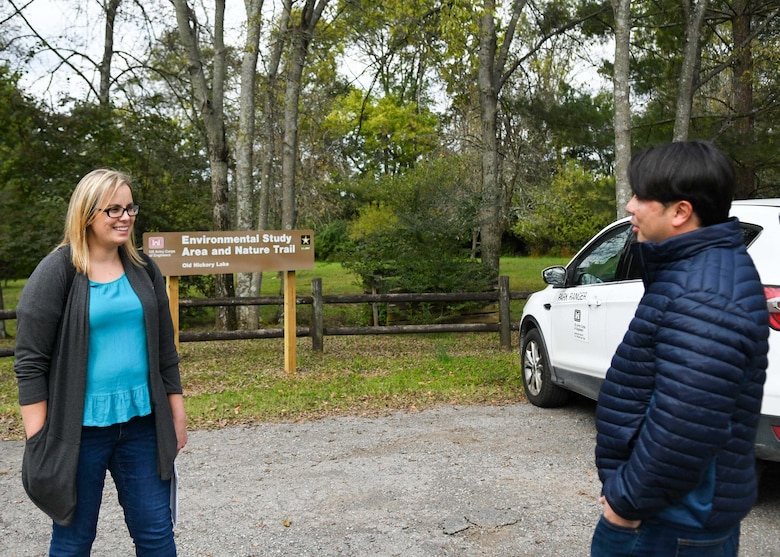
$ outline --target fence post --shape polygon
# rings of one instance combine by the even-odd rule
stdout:
[[[323,301],[322,282],[322,278],[316,278],[311,281],[311,290],[313,302],[312,305],[312,321],[310,334],[312,339],[312,348],[313,352],[323,352],[323,313],[324,305]]]
[[[511,350],[511,334],[510,311],[510,301],[509,280],[509,276],[499,276],[499,323],[500,341],[501,349],[506,351]]]

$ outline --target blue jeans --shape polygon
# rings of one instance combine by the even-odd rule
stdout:
[[[98,518],[107,470],[111,472],[129,531],[134,542],[137,557],[172,557],[176,555],[170,507],[170,480],[162,481],[157,472],[157,448],[154,418],[150,415],[133,419],[128,422],[105,427],[83,427],[82,432],[77,477],[77,505],[72,524],[66,527],[54,523],[49,557],[88,557],[96,535]]]
[[[738,553],[740,530],[739,525],[731,529],[723,531],[712,531],[692,530],[652,521],[643,521],[639,528],[634,529],[617,526],[609,522],[602,516],[594,532],[591,548],[591,557],[736,557]]]

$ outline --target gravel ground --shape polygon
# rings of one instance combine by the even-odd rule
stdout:
[[[393,556],[416,557],[451,556],[588,556],[591,532],[600,514],[599,485],[593,463],[594,403],[580,399],[564,409],[542,410],[526,404],[496,407],[450,407],[371,418],[340,417],[295,424],[270,424],[191,432],[189,443],[178,459],[180,475],[180,515],[176,533],[179,555],[240,557],[257,556]],[[26,499],[19,476],[22,442],[0,442],[0,553],[1,557],[45,556],[51,523]],[[743,524],[741,556],[780,556],[780,467],[772,464],[763,476],[760,501]],[[108,481],[93,556],[129,556],[134,554],[112,486]]]

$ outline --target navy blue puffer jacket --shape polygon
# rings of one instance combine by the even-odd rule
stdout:
[[[597,428],[596,462],[605,497],[618,516],[632,520],[651,518],[691,528],[713,530],[734,526],[748,513],[757,496],[754,443],[767,365],[768,319],[765,294],[756,270],[743,245],[740,223],[734,218],[725,223],[703,228],[658,243],[644,242],[633,247],[643,266],[646,290],[622,343],[617,349],[600,392],[596,414]]]

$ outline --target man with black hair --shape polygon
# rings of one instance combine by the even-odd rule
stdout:
[[[634,196],[627,205],[637,242],[633,251],[642,269],[645,291],[624,338],[615,353],[600,392],[596,413],[597,436],[596,459],[602,490],[603,514],[593,534],[591,557],[698,556],[737,556],[741,523],[757,497],[754,445],[766,373],[768,344],[768,317],[762,283],[743,243],[740,222],[728,216],[735,189],[733,168],[722,152],[708,142],[677,142],[641,151],[630,160],[629,179]]]

